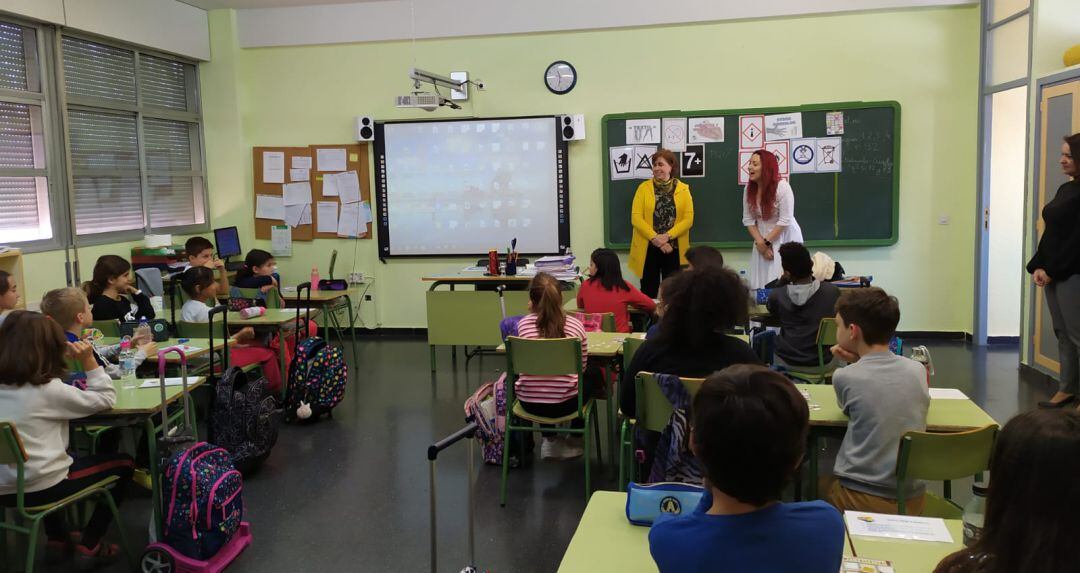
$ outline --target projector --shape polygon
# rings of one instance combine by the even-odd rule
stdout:
[[[455,109],[461,109],[458,105],[437,94],[425,92],[416,92],[409,95],[397,96],[395,103],[396,107],[401,108],[417,108],[429,111],[434,111],[439,107],[444,105]]]

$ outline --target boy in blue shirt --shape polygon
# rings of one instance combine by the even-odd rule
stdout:
[[[706,471],[706,494],[695,511],[683,516],[661,515],[649,533],[650,551],[661,573],[711,572],[799,573],[835,573],[840,570],[845,533],[843,520],[839,512],[825,502],[780,503],[781,492],[802,460],[807,437],[809,412],[806,400],[784,376],[761,366],[734,365],[710,376],[694,398],[690,446]]]

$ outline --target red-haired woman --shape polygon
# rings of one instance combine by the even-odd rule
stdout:
[[[754,249],[751,255],[749,280],[751,288],[762,288],[768,283],[780,277],[782,273],[780,257],[776,255],[776,247],[787,242],[803,242],[802,232],[794,216],[794,198],[792,189],[787,180],[781,178],[776,157],[771,152],[759,150],[754,152],[749,165],[749,183],[744,191],[743,212],[743,222],[754,241]]]

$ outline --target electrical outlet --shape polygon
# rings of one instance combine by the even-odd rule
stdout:
[[[950,216],[948,215],[943,214],[938,216],[938,224],[941,225],[949,225],[951,220]]]
[[[364,300],[367,301],[372,301],[372,295],[368,294],[367,296],[366,294]]]

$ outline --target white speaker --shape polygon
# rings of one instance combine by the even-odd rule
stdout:
[[[585,140],[585,118],[583,114],[574,114],[572,115],[564,115],[558,116],[560,134],[563,141]]]
[[[357,141],[374,141],[375,132],[374,130],[375,124],[373,117],[363,116],[356,117]]]

